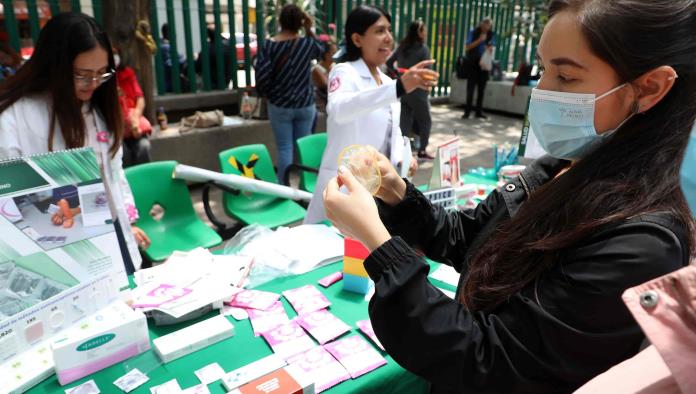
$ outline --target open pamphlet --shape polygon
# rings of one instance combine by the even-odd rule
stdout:
[[[95,155],[91,148],[64,151],[0,161],[0,271],[0,377],[12,377],[12,373],[6,370],[15,358],[46,341],[84,317],[89,315],[119,298],[119,290],[128,290],[128,282],[105,187]],[[18,382],[2,382],[0,378],[0,387],[14,387]]]

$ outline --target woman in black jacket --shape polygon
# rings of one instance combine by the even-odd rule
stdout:
[[[687,265],[694,250],[694,224],[679,186],[679,168],[696,114],[696,3],[691,0],[552,0],[549,20],[538,47],[539,61],[546,69],[532,99],[529,118],[542,145],[551,154],[532,163],[519,178],[493,193],[474,210],[449,213],[432,206],[414,186],[399,177],[384,158],[380,158],[382,185],[375,201],[345,168],[329,183],[324,195],[328,218],[344,232],[362,241],[372,252],[364,264],[376,287],[369,309],[374,330],[391,356],[402,366],[432,382],[432,393],[488,392],[570,392],[600,372],[638,352],[644,335],[619,298],[623,290]],[[451,300],[427,281],[428,266],[414,248],[433,259],[453,266],[462,274],[456,300]],[[346,184],[348,195],[337,191],[340,184]]]

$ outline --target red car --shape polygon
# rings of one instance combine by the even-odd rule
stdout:
[[[237,60],[240,68],[243,68],[245,60],[244,34],[237,32],[235,35]],[[249,34],[249,45],[251,60],[255,57],[257,53],[257,38],[256,34]]]

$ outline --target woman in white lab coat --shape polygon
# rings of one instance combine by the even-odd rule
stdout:
[[[394,41],[391,32],[391,19],[388,13],[377,7],[363,5],[356,8],[349,14],[345,24],[346,52],[342,62],[333,68],[329,77],[327,115],[327,127],[328,141],[323,157],[314,194],[309,206],[304,223],[315,223],[326,219],[322,196],[323,190],[330,179],[336,176],[338,167],[337,161],[340,151],[350,145],[370,145],[388,157],[395,166],[402,162],[404,154],[404,142],[399,125],[400,113],[400,96],[419,88],[429,90],[438,75],[427,67],[434,61],[425,61],[413,67],[396,80],[392,80],[379,69],[391,55]]]
[[[118,223],[117,231],[126,268],[129,273],[140,267],[142,261],[137,248],[148,248],[150,241],[141,229],[131,225],[137,218],[133,197],[122,168],[122,147],[123,123],[118,99],[112,50],[108,37],[93,18],[83,14],[73,13],[62,13],[51,19],[42,29],[32,57],[15,75],[0,85],[0,160],[13,157],[31,155],[74,148],[89,147],[94,149],[107,189],[112,216]]]

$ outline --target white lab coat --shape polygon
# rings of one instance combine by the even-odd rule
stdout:
[[[390,160],[395,167],[403,158],[404,141],[399,124],[401,107],[396,88],[396,82],[380,71],[381,86],[378,85],[364,61],[360,60],[338,64],[330,71],[327,111],[327,145],[323,156],[315,190],[303,223],[316,223],[326,219],[323,202],[323,191],[331,178],[337,176],[338,156],[342,149],[350,145],[370,145],[386,154],[382,149],[390,133]],[[391,121],[391,130],[388,129]]]
[[[51,98],[46,95],[37,95],[20,99],[0,114],[0,160],[13,157],[34,155],[48,152],[48,138],[50,127],[50,115],[52,111]],[[111,183],[103,176],[110,197],[109,204],[113,217],[118,219],[128,247],[128,251],[135,268],[138,269],[141,265],[142,261],[137,244],[131,232],[130,219],[137,215],[131,190],[127,182],[122,166],[122,147],[110,161]],[[103,173],[102,150],[108,150],[113,140],[106,144],[98,141],[93,118],[89,112],[85,120],[87,136],[85,146],[93,148],[99,165]],[[60,126],[56,124],[53,142],[53,152],[65,149],[66,145],[60,130]],[[106,124],[99,114],[97,120],[97,127],[101,130],[106,130]],[[126,210],[131,212],[130,217]]]

